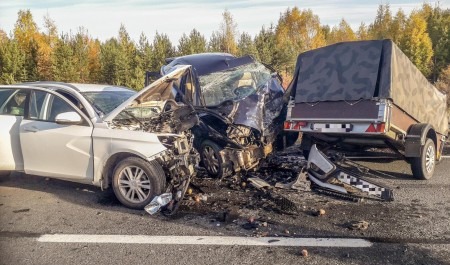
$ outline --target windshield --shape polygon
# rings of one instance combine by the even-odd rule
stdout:
[[[233,68],[218,72],[214,72],[206,75],[200,76],[199,80],[202,93],[206,106],[213,106],[218,105],[228,100],[240,100],[252,94],[265,85],[271,78],[271,70],[264,66],[263,64],[255,62],[250,64],[243,65]]]
[[[104,114],[108,114],[129,98],[137,92],[129,90],[124,90],[122,91],[109,91],[87,92],[82,92],[83,95],[93,106],[99,110]]]

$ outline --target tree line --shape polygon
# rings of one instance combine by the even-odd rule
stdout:
[[[48,15],[44,17],[44,25],[40,29],[35,22],[30,10],[20,10],[13,31],[9,35],[0,29],[0,83],[5,84],[41,80],[87,83],[103,83],[126,86],[139,90],[144,86],[144,71],[158,71],[164,63],[165,58],[203,52],[225,52],[239,56],[248,54],[263,62],[272,66],[289,82],[299,53],[343,41],[378,39],[392,39],[421,71],[444,92],[450,92],[450,10],[427,4],[407,15],[401,9],[394,15],[387,4],[378,6],[377,14],[373,22],[367,25],[362,22],[355,32],[343,18],[337,26],[322,25],[317,15],[310,9],[290,8],[281,13],[277,24],[264,27],[253,37],[246,32],[239,33],[236,21],[228,10],[224,11],[219,28],[213,32],[208,40],[196,29],[182,35],[177,44],[173,44],[165,33],[156,32],[151,42],[143,32],[137,42],[132,40],[126,30],[125,26],[121,25],[117,36],[102,42],[95,38],[91,37],[87,29],[81,27],[74,33],[59,33],[56,24]]]

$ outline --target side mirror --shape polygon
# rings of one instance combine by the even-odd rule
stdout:
[[[55,118],[55,122],[58,124],[65,125],[78,125],[82,123],[83,121],[81,116],[76,112],[66,112],[58,114]]]

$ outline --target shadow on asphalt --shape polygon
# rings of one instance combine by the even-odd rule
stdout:
[[[344,221],[339,221],[323,229],[313,228],[318,219],[311,216],[312,209],[308,209],[295,216],[280,215],[279,222],[275,218],[259,221],[267,221],[274,229],[269,236],[276,234],[280,236],[323,237],[346,237],[351,238],[362,237],[376,242],[373,248],[307,248],[311,256],[319,256],[344,263],[373,264],[449,264],[450,257],[441,256],[437,256],[427,249],[410,244],[410,243],[437,244],[450,244],[449,240],[443,240],[397,239],[376,237],[367,232],[349,231],[343,229],[346,225]],[[142,211],[127,209],[118,202],[111,190],[103,191],[93,186],[46,178],[18,173],[5,177],[0,177],[0,186],[50,193],[67,202],[97,209],[142,215]],[[158,216],[157,218],[163,221],[177,223],[184,226],[192,226],[197,228],[212,229],[207,222],[216,223],[219,215],[224,213],[207,207],[193,208],[183,207],[180,212],[172,218]],[[223,236],[233,236],[242,235],[243,230],[240,224],[236,224],[231,220],[225,221],[220,224],[228,228],[220,230]],[[405,212],[396,208],[389,209],[382,203],[371,205],[376,211],[385,211],[388,216],[392,213],[400,218]],[[341,205],[336,205],[327,210],[337,212],[354,208],[361,209],[361,204],[351,203],[345,203]],[[295,255],[300,257],[300,249],[286,248],[287,254]],[[370,218],[371,212],[358,213],[358,218]],[[282,233],[286,230],[295,231],[304,231],[295,235]],[[234,216],[244,222],[244,216]],[[405,177],[406,174],[394,173],[400,177]],[[396,224],[386,220],[387,226]],[[203,223],[198,224],[197,219],[202,219]],[[254,230],[245,232],[250,236]],[[262,213],[269,215],[274,216],[274,213]],[[324,202],[327,198],[320,197]],[[323,217],[320,221],[326,221]],[[268,252],[272,251],[268,247]]]
[[[0,176],[0,186],[37,191],[41,192],[50,193],[57,196],[58,198],[71,203],[75,203],[86,207],[97,208],[107,207],[111,210],[137,212],[142,212],[123,207],[120,202],[116,198],[111,188],[103,191],[100,188],[90,185],[55,179],[15,172],[8,176]]]

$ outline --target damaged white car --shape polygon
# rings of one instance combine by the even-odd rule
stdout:
[[[174,102],[180,81],[191,74],[191,67],[183,66],[158,80],[139,92],[122,87],[103,85],[71,84],[52,82],[39,82],[0,86],[0,173],[8,173],[13,171],[95,185],[103,189],[112,187],[116,196],[121,203],[130,208],[142,209],[157,195],[164,193],[172,193],[172,200],[165,209],[169,212],[176,209],[183,196],[198,163],[199,156],[193,148],[193,136],[189,130],[199,122],[192,106]]]

